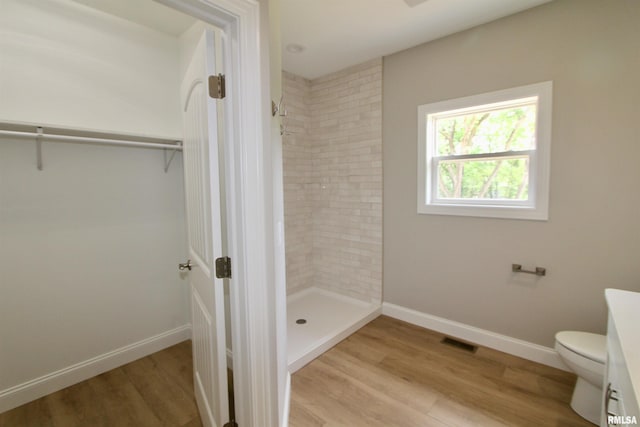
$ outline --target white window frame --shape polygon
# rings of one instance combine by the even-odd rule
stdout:
[[[552,100],[552,81],[539,83],[422,105],[418,106],[418,214],[449,215],[532,220],[548,220],[551,134]],[[438,114],[447,115],[474,111],[483,106],[496,109],[508,105],[513,105],[513,101],[537,97],[536,146],[535,150],[511,151],[498,153],[445,156],[437,156],[435,148],[435,131],[433,117]],[[529,200],[446,199],[437,197],[437,169],[439,161],[454,159],[486,159],[508,158],[529,156]]]

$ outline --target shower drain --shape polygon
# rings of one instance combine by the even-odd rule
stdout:
[[[300,325],[308,323],[307,322],[307,320],[302,318],[296,320],[296,324],[300,324]]]

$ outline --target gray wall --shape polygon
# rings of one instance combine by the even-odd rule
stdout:
[[[384,229],[384,301],[551,347],[556,330],[574,329],[604,333],[607,312],[602,293],[607,286],[640,291],[640,189],[639,86],[640,52],[640,1],[559,0],[555,2],[386,57],[384,61],[383,86]],[[427,215],[416,214],[417,105],[548,80],[554,82],[550,206],[550,220],[545,222]],[[546,278],[511,274],[510,263],[522,263],[525,267],[544,266],[549,270]]]

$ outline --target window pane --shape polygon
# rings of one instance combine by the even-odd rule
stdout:
[[[488,159],[474,160],[450,160],[438,162],[438,198],[447,199],[528,200],[529,175],[528,177],[529,160],[527,156],[519,158]]]
[[[535,149],[536,102],[525,105],[520,104],[514,107],[495,109],[480,106],[476,112],[454,115],[439,114],[435,116],[436,156],[474,154]]]

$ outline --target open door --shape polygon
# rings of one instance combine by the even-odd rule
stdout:
[[[216,278],[216,259],[223,257],[221,182],[218,152],[217,111],[217,101],[209,96],[208,78],[215,74],[214,33],[207,29],[203,34],[192,57],[181,86],[181,97],[183,110],[184,144],[183,150],[188,238],[190,263],[181,266],[188,268],[190,276],[194,382],[195,394],[202,422],[205,427],[221,427],[230,420],[229,413],[228,383],[226,357],[223,279]]]

